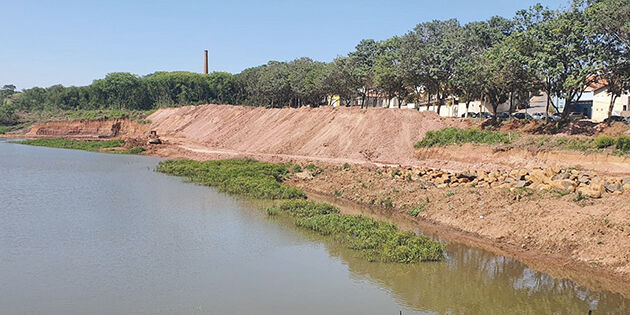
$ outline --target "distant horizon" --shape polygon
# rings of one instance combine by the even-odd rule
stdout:
[[[328,62],[351,51],[363,39],[383,40],[395,35],[403,35],[422,22],[455,18],[462,24],[488,19],[493,16],[512,18],[516,11],[527,8],[539,2],[553,9],[568,7],[568,0],[524,1],[520,3],[508,3],[486,0],[473,3],[462,0],[434,3],[399,0],[388,3],[386,7],[375,1],[347,1],[340,3],[328,0],[306,4],[283,1],[271,1],[260,3],[250,0],[237,3],[213,3],[190,1],[156,5],[152,2],[128,3],[121,1],[112,1],[105,4],[88,4],[73,0],[41,4],[32,1],[11,2],[4,5],[9,14],[0,21],[0,26],[10,31],[3,44],[10,49],[0,51],[0,85],[13,84],[19,90],[35,87],[47,87],[57,84],[68,86],[83,86],[112,72],[127,72],[142,76],[157,72],[187,71],[201,73],[203,69],[203,50],[209,49],[209,72],[221,72],[238,73],[245,69],[265,64],[269,61],[289,61],[303,56],[319,61]]]

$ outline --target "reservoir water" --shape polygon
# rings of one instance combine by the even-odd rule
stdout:
[[[18,145],[0,139],[0,314],[400,314],[551,314],[617,314],[629,313],[630,302],[618,294],[593,290],[533,270],[513,259],[457,244],[448,244],[446,261],[411,265],[371,263],[332,241],[295,227],[289,219],[266,217],[263,203],[231,197],[210,188],[186,183],[181,179],[153,172],[160,159],[143,156],[126,156]]]

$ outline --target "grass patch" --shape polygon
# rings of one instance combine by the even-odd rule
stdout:
[[[630,136],[622,136],[618,138],[617,137],[616,146],[616,150],[624,154],[629,153],[630,153]]]
[[[408,214],[413,217],[417,217],[419,214],[425,210],[425,203],[421,203],[416,206],[408,211]]]
[[[443,146],[454,144],[473,143],[493,144],[500,143],[511,143],[510,134],[497,131],[487,130],[469,129],[445,128],[445,129],[433,131],[429,131],[425,134],[424,138],[415,145],[416,148],[424,147]]]
[[[139,154],[147,150],[143,147],[133,147],[135,148],[131,148],[123,150],[112,151],[108,151],[108,153],[121,154],[129,154],[134,155]]]
[[[89,151],[98,151],[107,148],[112,148],[121,147],[125,144],[123,140],[92,141],[86,141],[74,140],[59,138],[50,138],[48,139],[39,139],[19,141],[15,143],[37,146],[41,146],[59,148],[71,149],[75,149]]]
[[[443,259],[444,245],[431,240],[424,236],[418,236],[411,232],[402,232],[394,225],[361,216],[340,214],[337,208],[325,203],[318,203],[302,200],[294,200],[281,203],[267,212],[275,214],[283,213],[295,217],[295,224],[300,227],[306,228],[323,235],[332,236],[349,248],[360,251],[369,261],[375,261],[405,263],[414,263],[424,261],[437,261]]]
[[[609,147],[615,145],[616,141],[617,140],[613,137],[609,136],[601,136],[597,138],[596,138],[593,143],[595,147],[600,148],[600,149]]]
[[[189,160],[172,160],[160,162],[156,170],[165,174],[189,178],[192,182],[207,186],[215,187],[224,192],[242,195],[255,198],[276,199],[286,199],[305,198],[304,192],[296,188],[281,184],[284,179],[289,173],[288,166],[284,164],[275,164],[246,159],[227,159],[229,160],[209,161],[200,162]]]

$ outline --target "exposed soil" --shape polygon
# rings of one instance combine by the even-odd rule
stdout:
[[[508,148],[469,145],[415,150],[413,146],[428,131],[451,127],[465,128],[479,125],[479,120],[442,118],[433,113],[403,109],[311,108],[289,109],[271,109],[223,105],[207,105],[161,109],[148,117],[151,125],[141,125],[129,120],[114,120],[53,122],[36,125],[19,137],[63,137],[83,139],[125,138],[128,143],[145,144],[149,130],[156,130],[164,144],[147,146],[146,154],[172,158],[187,158],[201,160],[240,157],[248,157],[271,162],[313,162],[324,167],[324,172],[312,178],[308,175],[295,177],[288,183],[305,189],[367,205],[379,205],[389,199],[393,206],[383,210],[408,218],[406,211],[424,201],[425,208],[414,221],[417,225],[431,226],[439,233],[450,230],[451,239],[462,241],[502,254],[513,255],[542,271],[549,265],[561,266],[553,275],[567,277],[594,288],[604,288],[630,296],[630,268],[630,194],[610,195],[605,198],[574,201],[575,196],[548,192],[519,195],[506,189],[462,187],[442,189],[392,176],[384,166],[424,167],[455,171],[470,169],[504,170],[547,166],[579,168],[610,175],[630,175],[629,159],[610,154],[552,150],[544,151],[514,147]],[[595,132],[619,134],[627,133],[626,129],[614,125],[608,132],[604,129]],[[513,126],[504,128],[521,132],[533,126]],[[345,163],[353,164],[351,170],[345,171],[340,166]]]
[[[630,296],[630,241],[630,192],[623,195],[610,195],[603,199],[591,199],[575,201],[575,194],[564,195],[558,192],[539,192],[531,190],[512,191],[505,189],[460,187],[444,189],[433,187],[417,180],[409,180],[404,176],[391,176],[391,168],[353,166],[348,170],[330,165],[323,168],[323,172],[315,176],[295,176],[290,180],[290,184],[315,193],[359,203],[365,206],[379,207],[383,212],[393,212],[430,228],[435,233],[448,239],[473,245],[501,254],[516,257],[537,268],[560,277],[567,277],[595,288],[603,288]],[[414,219],[407,211],[421,204],[425,206]]]

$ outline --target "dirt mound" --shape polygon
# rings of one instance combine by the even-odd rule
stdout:
[[[146,133],[146,127],[128,119],[100,119],[98,120],[86,120],[47,122],[34,125],[24,136],[30,138],[44,138],[59,137],[79,139],[103,139],[134,135],[142,135]]]
[[[187,149],[191,147],[210,149],[217,153],[228,152],[238,152],[244,155],[253,154],[272,154],[278,156],[304,156],[327,159],[331,162],[347,161],[352,162],[369,162],[391,164],[409,164],[415,161],[413,145],[428,131],[452,126],[466,128],[472,124],[469,120],[440,118],[437,114],[406,109],[389,109],[373,108],[366,110],[355,108],[335,108],[329,107],[292,109],[294,108],[272,109],[256,107],[221,105],[203,105],[161,109],[148,117],[152,123],[150,128],[157,131],[160,136]]]

